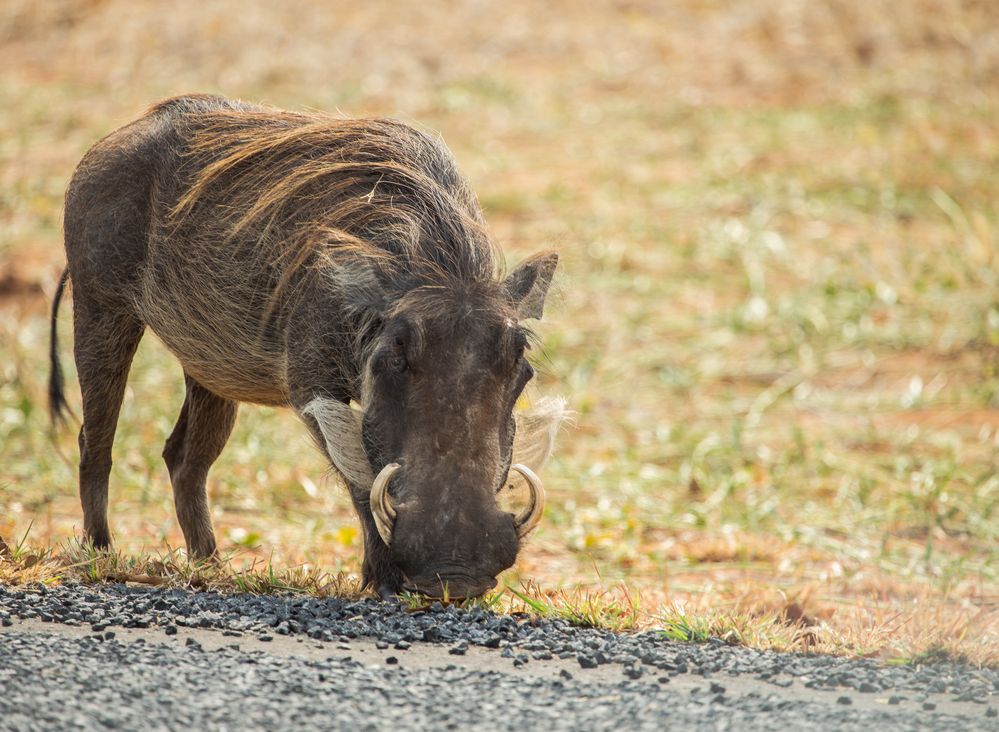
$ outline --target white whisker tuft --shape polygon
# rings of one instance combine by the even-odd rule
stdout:
[[[301,411],[302,415],[311,416],[316,422],[324,438],[327,453],[335,469],[348,484],[366,489],[370,488],[374,480],[374,475],[364,449],[362,437],[362,427],[363,413],[335,399],[317,397],[309,402]]]
[[[542,397],[524,411],[514,413],[517,426],[512,453],[512,463],[524,464],[533,471],[539,473],[553,453],[556,436],[564,422],[570,419],[571,413],[567,408],[566,400],[562,397]],[[511,474],[511,482],[523,481],[520,477]]]

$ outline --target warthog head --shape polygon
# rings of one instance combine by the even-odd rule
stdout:
[[[515,562],[521,539],[539,522],[544,503],[544,490],[534,472],[547,457],[563,411],[561,400],[541,400],[533,412],[514,412],[517,401],[534,372],[526,357],[530,334],[519,321],[541,317],[544,300],[558,257],[549,253],[527,261],[502,281],[477,282],[460,289],[430,286],[412,289],[380,315],[376,336],[367,344],[362,383],[360,412],[330,400],[316,400],[307,409],[321,426],[331,460],[352,486],[356,497],[362,487],[391,571],[374,566],[372,580],[382,593],[408,589],[434,596],[477,597],[495,586],[497,575]],[[528,505],[515,514],[500,509],[496,493],[518,475],[528,483]]]

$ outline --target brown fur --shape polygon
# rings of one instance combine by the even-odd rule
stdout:
[[[472,475],[491,489],[501,484],[509,465],[513,436],[512,405],[525,379],[513,354],[524,345],[517,317],[538,317],[556,260],[552,253],[532,258],[504,280],[496,280],[496,260],[478,205],[441,141],[396,121],[286,112],[197,94],[165,101],[95,145],[82,160],[67,191],[65,225],[68,272],[74,288],[75,352],[83,396],[80,481],[86,534],[99,546],[111,541],[106,516],[110,448],[131,357],[147,325],[184,366],[187,393],[181,414],[164,452],[174,487],[178,516],[191,552],[208,555],[216,549],[204,491],[207,472],[228,439],[240,401],[296,408],[320,445],[329,446],[329,435],[306,408],[318,399],[365,401],[363,447],[373,472],[405,453],[412,456],[395,495],[418,494],[421,508],[440,506],[442,492],[428,484],[458,480],[460,513],[494,537],[509,534],[495,506],[468,483]],[[403,564],[425,575],[440,552],[414,539],[420,557],[397,557],[377,538],[365,500],[369,486],[348,480],[366,535],[365,577],[383,590],[401,587]],[[461,423],[494,442],[464,439],[474,455],[444,463],[417,446],[441,415],[435,412],[448,397],[468,400]],[[469,536],[446,552],[466,555],[454,572],[471,586],[510,557],[510,550]],[[432,365],[438,378],[406,381],[396,396],[377,368],[386,353],[401,347],[414,364]],[[58,414],[63,404],[53,328],[52,410]],[[401,401],[424,404],[426,416],[405,418]]]

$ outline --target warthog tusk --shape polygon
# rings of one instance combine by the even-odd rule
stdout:
[[[530,505],[514,519],[518,537],[522,538],[535,528],[540,521],[544,510],[545,500],[545,492],[540,478],[530,469],[524,465],[518,463],[510,466],[510,470],[520,473],[526,481],[530,489],[531,501]]]
[[[393,532],[394,522],[397,515],[396,509],[392,506],[388,491],[388,484],[394,473],[402,467],[397,463],[388,463],[379,473],[374,480],[370,494],[370,508],[379,534],[386,545],[390,546]]]

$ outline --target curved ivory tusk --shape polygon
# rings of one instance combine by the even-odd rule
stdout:
[[[517,463],[510,466],[510,470],[520,473],[526,481],[530,490],[531,502],[529,506],[514,519],[518,537],[522,538],[535,528],[540,521],[544,510],[545,500],[545,492],[541,480],[533,471],[522,464]]]
[[[397,463],[389,463],[377,475],[372,486],[369,499],[370,507],[378,532],[385,544],[389,546],[391,542],[394,523],[397,513],[391,502],[388,492],[388,484],[392,476],[401,466]]]

